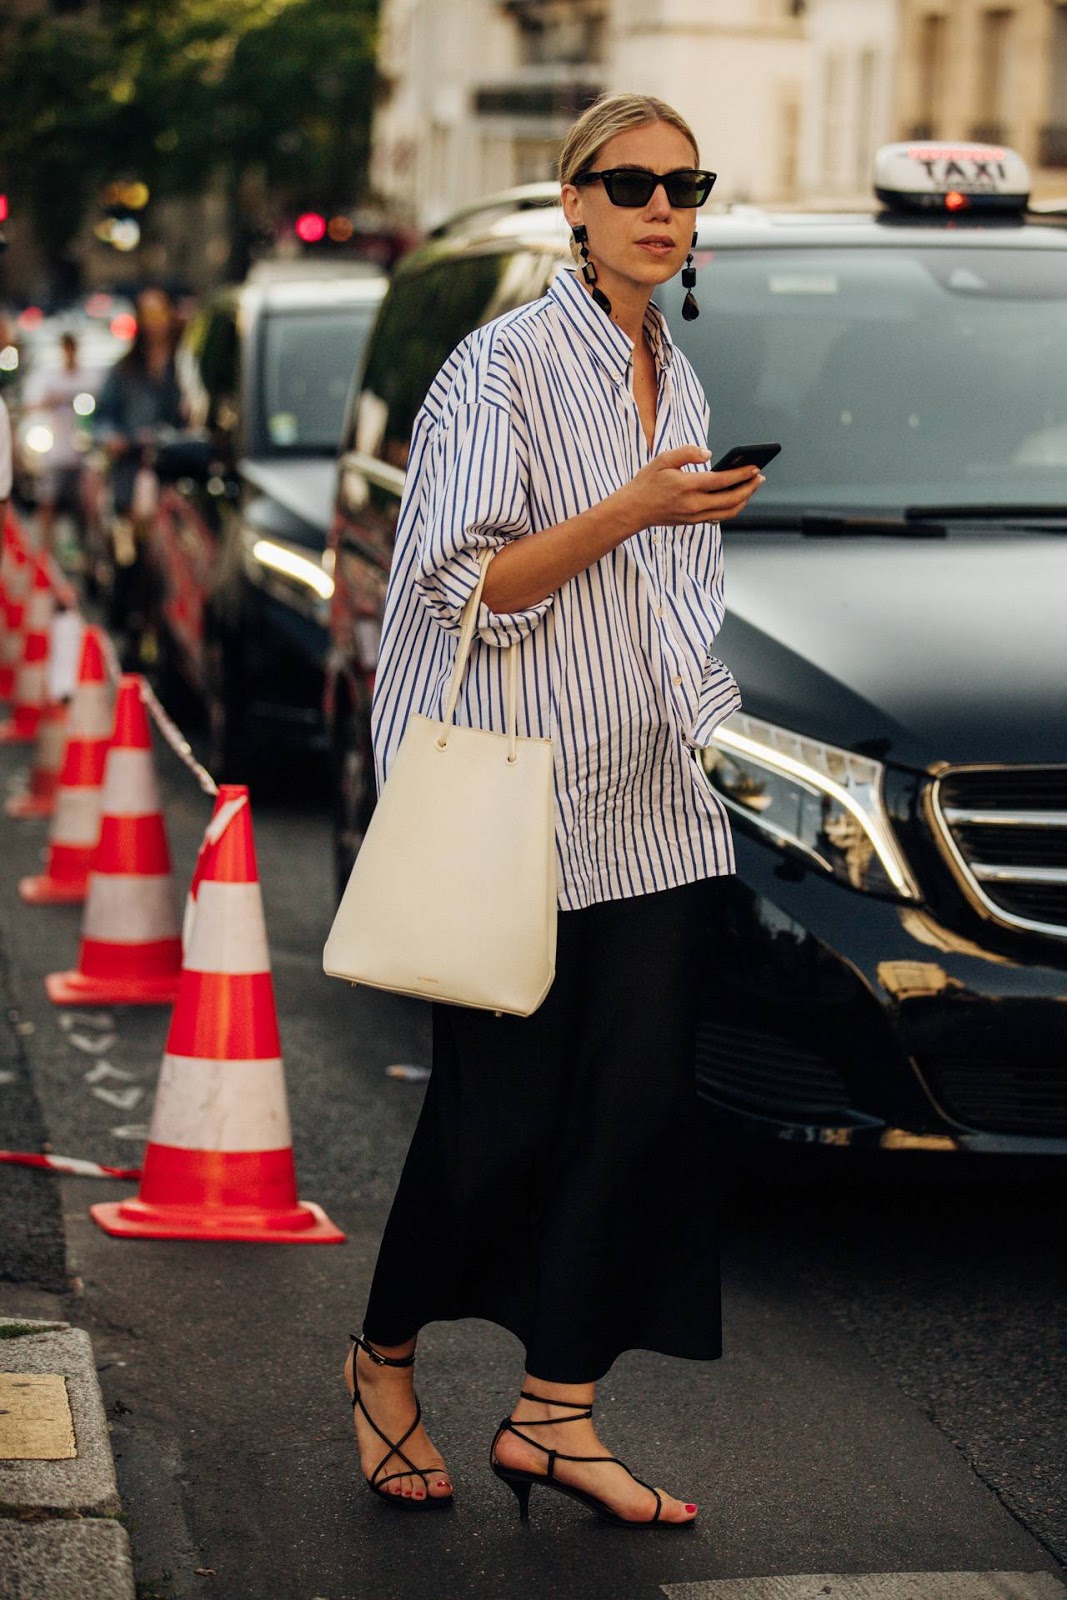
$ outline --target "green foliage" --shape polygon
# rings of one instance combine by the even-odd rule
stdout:
[[[198,192],[215,169],[223,168],[233,195],[250,169],[261,171],[277,204],[352,206],[364,188],[373,88],[377,0],[103,0],[89,15],[0,17],[0,176],[18,205],[33,209],[39,237],[50,254],[61,252],[107,180],[124,177],[142,179],[155,196]]]

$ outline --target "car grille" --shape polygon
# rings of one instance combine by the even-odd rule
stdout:
[[[1062,1058],[993,1060],[973,1052],[923,1057],[921,1067],[931,1089],[946,1113],[965,1126],[981,1131],[1047,1137],[1067,1136],[1067,1075]]]
[[[697,1038],[697,1080],[699,1089],[714,1101],[782,1119],[817,1122],[852,1121],[850,1092],[837,1071],[822,1055],[787,1036],[753,1026],[725,1023],[717,1019],[701,1021]]]
[[[1067,766],[1052,767],[978,768],[950,770],[935,781],[929,793],[936,834],[969,899],[1002,924],[1067,938]]]

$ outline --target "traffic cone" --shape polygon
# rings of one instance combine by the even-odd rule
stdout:
[[[10,520],[5,529],[6,568],[4,577],[5,599],[5,629],[0,646],[0,699],[10,701],[14,693],[16,676],[23,656],[23,632],[27,599],[33,576],[32,562]]]
[[[125,1201],[91,1206],[91,1215],[106,1232],[120,1236],[335,1244],[345,1238],[315,1203],[299,1201],[272,980],[246,787],[222,786],[194,874],[183,971],[160,1074],[138,1195]]]
[[[45,705],[40,722],[33,765],[30,774],[28,791],[10,798],[5,805],[5,814],[16,818],[32,818],[49,817],[53,815],[65,747],[68,707],[65,703],[53,701]]]
[[[24,902],[32,904],[79,903],[85,899],[91,860],[99,837],[104,768],[113,720],[110,686],[106,678],[99,630],[91,625],[84,630],[76,690],[70,707],[65,748],[54,808],[45,873],[20,880],[19,893]]]
[[[90,866],[78,969],[46,976],[45,985],[49,998],[58,1005],[168,1004],[175,998],[181,966],[181,945],[171,877],[170,855],[152,759],[150,736],[139,677],[123,674],[116,703],[114,730],[107,755],[102,796],[100,838]]]
[[[47,699],[49,635],[54,605],[54,597],[47,566],[42,560],[34,560],[33,576],[27,603],[21,662],[18,669],[11,698],[13,715],[0,726],[0,743],[30,743],[35,739]]]

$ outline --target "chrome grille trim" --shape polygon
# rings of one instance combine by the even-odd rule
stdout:
[[[1058,828],[1067,826],[1067,812],[1049,809],[1038,813],[1040,820],[1030,821],[1033,814],[1028,807],[1010,811],[941,804],[942,785],[953,780],[965,780],[968,774],[1002,772],[1008,779],[1025,782],[1027,768],[989,764],[970,767],[946,767],[932,777],[923,792],[923,806],[929,826],[966,898],[979,913],[1005,927],[1067,940],[1067,922],[1050,922],[1024,916],[1003,906],[983,887],[983,883],[1020,883],[1067,884],[1067,869],[975,862],[965,856],[953,832],[953,825],[980,824]],[[1067,767],[1055,769],[1067,786]],[[1048,767],[1034,769],[1044,775]]]
[[[998,825],[1067,829],[1067,811],[1027,811],[1005,812],[984,809],[980,810],[947,806],[942,809],[945,820],[951,825],[957,824]]]
[[[970,870],[977,879],[983,881],[994,881],[1063,884],[1067,885],[1067,868],[1050,867],[1046,868],[1021,866],[1015,867],[1001,865],[973,862],[969,863]]]

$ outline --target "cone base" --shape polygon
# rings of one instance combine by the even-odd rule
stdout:
[[[87,892],[87,880],[68,880],[52,878],[46,874],[21,879],[18,886],[19,897],[27,904],[78,904],[85,900]]]
[[[14,797],[6,803],[4,809],[7,816],[15,818],[46,818],[53,815],[55,806],[54,795],[46,796],[27,794]]]
[[[48,998],[56,1005],[116,1004],[143,1005],[170,1004],[176,999],[180,974],[176,973],[165,977],[123,978],[111,979],[87,976],[75,970],[47,975],[44,981]]]
[[[339,1243],[345,1241],[345,1234],[333,1224],[319,1206],[312,1202],[299,1202],[294,1206],[275,1211],[256,1207],[190,1207],[178,1205],[153,1205],[134,1198],[125,1201],[93,1204],[89,1209],[93,1220],[111,1236],[165,1239],[189,1239],[275,1243]]]

